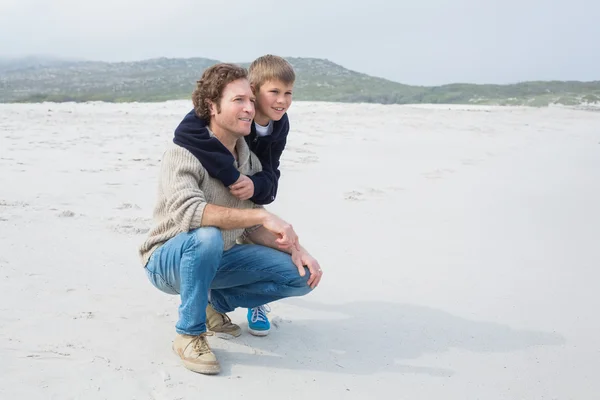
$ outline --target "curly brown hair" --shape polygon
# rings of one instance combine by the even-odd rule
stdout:
[[[217,105],[217,112],[220,112],[220,103],[224,89],[228,84],[236,80],[249,77],[246,69],[237,65],[228,63],[220,63],[207,68],[203,73],[200,80],[197,81],[196,89],[192,92],[192,98],[195,114],[200,118],[210,121],[210,101]]]

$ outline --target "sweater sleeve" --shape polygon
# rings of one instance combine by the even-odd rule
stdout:
[[[267,146],[263,152],[257,156],[261,162],[263,170],[250,177],[254,184],[254,195],[250,200],[257,204],[263,205],[272,203],[277,195],[278,185],[278,181],[281,175],[279,169],[281,156],[286,145],[287,139],[286,135],[282,140],[276,141]]]
[[[200,188],[199,184],[204,178],[204,170],[196,159],[190,153],[183,149],[172,149],[165,152],[161,165],[161,183],[160,187],[166,199],[166,208],[169,215],[182,232],[186,232],[200,227],[202,222],[203,213],[207,203],[204,193]]]

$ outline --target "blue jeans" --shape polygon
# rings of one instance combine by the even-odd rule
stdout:
[[[300,275],[289,254],[264,246],[251,244],[236,245],[228,251],[223,251],[223,241],[220,229],[212,227],[203,227],[188,232],[179,234],[165,243],[154,251],[145,268],[149,279],[156,288],[168,294],[180,294],[179,318],[175,328],[179,334],[198,335],[206,331],[206,310],[209,300],[214,309],[222,313],[230,312],[239,307],[252,308],[287,297],[306,295],[312,290],[307,284],[310,274],[306,266],[304,278]]]

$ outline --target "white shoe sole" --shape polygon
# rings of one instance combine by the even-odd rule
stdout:
[[[249,333],[255,336],[264,337],[262,336],[267,336],[269,333],[270,329],[268,330],[254,330],[250,328],[249,329]]]
[[[207,375],[216,375],[220,373],[220,365],[218,361],[214,363],[200,364],[193,363],[186,360],[181,357],[174,347],[171,347],[173,353],[177,356],[184,367],[191,371],[202,374]]]
[[[242,332],[241,331],[236,335],[228,333],[209,331],[213,333],[215,337],[226,340],[231,340],[241,336]]]

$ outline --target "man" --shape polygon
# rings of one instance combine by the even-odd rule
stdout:
[[[276,199],[281,173],[279,166],[282,154],[286,146],[290,125],[287,112],[292,103],[292,93],[296,76],[292,65],[282,57],[268,54],[255,59],[248,68],[248,78],[255,97],[255,114],[250,133],[244,138],[250,149],[259,159],[263,170],[249,177],[241,174],[234,164],[234,160],[230,151],[217,139],[208,133],[208,122],[198,117],[194,108],[188,113],[174,131],[174,142],[182,147],[187,148],[199,160],[210,175],[220,180],[238,198],[244,200],[249,199],[256,204],[263,205],[271,204]],[[269,308],[267,304],[247,310],[248,332],[257,336],[267,336],[270,330],[270,322],[267,315]]]
[[[180,295],[181,301],[173,349],[181,359],[184,366],[193,371],[208,374],[217,374],[220,370],[220,366],[207,341],[208,330],[238,336],[241,332],[238,326],[231,323],[226,314],[238,307],[252,308],[287,297],[306,295],[319,284],[322,274],[319,264],[300,244],[291,225],[253,202],[239,199],[218,180],[210,176],[197,158],[187,149],[173,143],[165,153],[161,162],[157,203],[154,210],[153,225],[146,240],[140,247],[140,255],[149,279],[155,287],[166,293]],[[192,96],[195,110],[199,117],[208,120],[210,133],[234,156],[234,162],[240,173],[250,176],[262,170],[259,160],[249,149],[244,137],[249,134],[254,116],[254,98],[245,69],[231,64],[218,64],[206,69]],[[242,241],[248,241],[254,244],[236,244]]]

